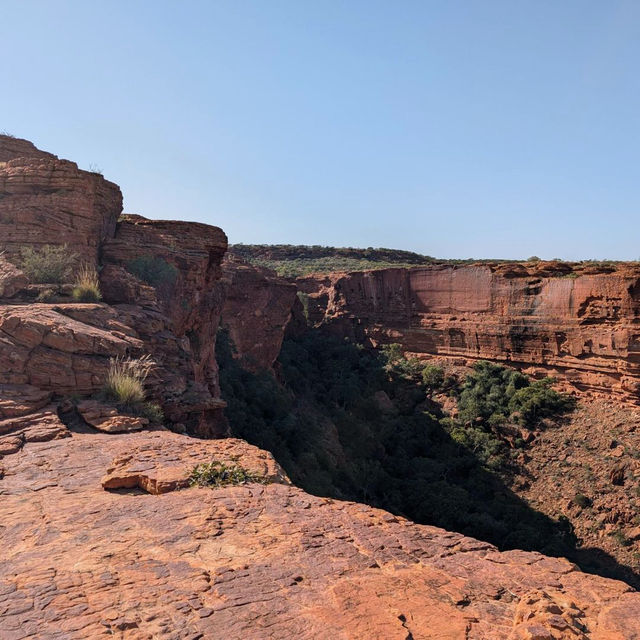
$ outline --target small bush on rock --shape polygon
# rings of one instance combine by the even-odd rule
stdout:
[[[126,407],[131,407],[142,404],[145,399],[144,383],[153,365],[150,356],[144,356],[138,359],[112,358],[103,391],[108,399]]]
[[[427,365],[422,371],[422,376],[423,382],[429,389],[434,390],[443,386],[445,380],[444,371],[442,367],[435,365]]]
[[[237,485],[251,483],[266,483],[265,478],[250,472],[240,466],[232,465],[227,465],[218,461],[209,462],[197,465],[192,471],[190,477],[190,484],[193,486],[199,486],[220,487],[230,485]]]
[[[129,262],[126,269],[141,280],[155,287],[171,284],[175,282],[178,272],[175,266],[169,263],[161,257],[148,255],[143,255]]]
[[[59,284],[67,282],[71,275],[74,262],[77,258],[77,254],[70,252],[67,245],[44,245],[38,248],[28,247],[22,247],[20,266],[31,282],[35,284]]]
[[[78,302],[99,302],[102,298],[101,294],[98,274],[95,268],[89,265],[83,265],[77,274],[72,293],[74,299]]]
[[[162,409],[159,405],[155,403],[147,402],[142,405],[139,412],[142,416],[146,418],[153,424],[162,424],[164,421],[164,414]]]

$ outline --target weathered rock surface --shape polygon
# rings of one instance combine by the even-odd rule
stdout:
[[[111,302],[118,311],[126,324],[134,329],[159,365],[156,384],[165,413],[172,421],[186,424],[190,433],[207,437],[224,435],[227,427],[221,412],[225,405],[220,396],[217,364],[215,358],[215,338],[224,299],[224,286],[219,282],[222,274],[220,265],[227,246],[227,239],[221,229],[204,224],[173,221],[152,221],[139,216],[126,216],[118,225],[115,237],[103,246],[103,259],[109,265],[101,275],[106,302]],[[165,270],[162,280],[151,287],[127,271],[138,258],[160,261]],[[112,278],[121,284],[110,284]]]
[[[0,384],[17,385],[29,385],[45,391],[68,395],[92,393],[100,388],[104,382],[110,358],[124,355],[135,350],[142,351],[142,342],[121,330],[126,328],[118,323],[117,313],[105,305],[60,305],[33,304],[0,306]],[[82,320],[77,320],[64,312],[73,313],[77,308],[85,313]]]
[[[269,456],[236,441],[200,442],[163,431],[116,435],[75,433],[65,440],[26,444],[21,453],[4,458],[5,474],[0,483],[0,520],[4,547],[0,559],[0,636],[3,640],[119,637],[126,638],[328,639],[342,638],[511,640],[525,638],[555,639],[636,640],[640,637],[640,595],[622,583],[583,574],[567,561],[516,551],[501,553],[488,544],[428,526],[420,526],[364,505],[314,497],[286,484],[252,484],[218,489],[190,488],[158,495],[104,490],[100,482],[107,469],[122,469],[125,480],[145,476],[162,480],[164,466],[188,466],[209,456],[240,456],[238,463],[250,466],[251,455],[274,470]]]
[[[338,331],[377,343],[399,342],[409,352],[461,358],[495,360],[536,373],[556,374],[581,391],[605,394],[613,392],[636,403],[640,396],[640,333],[637,322],[640,311],[640,271],[633,265],[612,273],[569,272],[553,276],[563,263],[554,263],[553,270],[542,263],[531,268],[521,265],[403,268],[298,279],[299,287],[308,294],[309,316],[312,322],[326,322]]]
[[[69,246],[69,250],[78,255],[78,261],[96,265],[100,244],[113,233],[117,219],[122,210],[122,195],[118,186],[104,179],[101,175],[81,170],[74,163],[35,149],[29,142],[0,135],[0,229],[1,247],[9,257],[18,256],[22,247],[48,244]]]
[[[28,280],[22,271],[4,257],[3,253],[0,253],[0,298],[11,298],[28,284]]]
[[[266,483],[275,482],[289,484],[289,479],[270,454],[248,444],[244,441],[232,438],[213,441],[200,441],[172,435],[163,437],[147,438],[141,445],[115,458],[107,469],[107,473],[102,479],[102,486],[106,489],[132,488],[137,487],[151,494],[159,494],[188,487],[191,473],[196,465],[216,461],[228,465],[240,465],[247,471],[261,478]]]
[[[147,220],[139,216],[120,216],[123,201],[118,187],[98,174],[79,170],[75,164],[39,150],[26,141],[0,135],[0,298],[10,304],[0,305],[0,384],[28,385],[59,395],[90,395],[102,386],[111,357],[137,357],[149,353],[158,364],[148,382],[150,395],[161,404],[169,421],[183,425],[191,433],[209,437],[224,435],[228,429],[222,413],[225,404],[220,398],[217,367],[214,355],[216,331],[224,297],[220,264],[227,247],[227,238],[219,228],[197,223]],[[23,273],[15,267],[21,248],[46,244],[65,245],[82,261],[94,265],[101,258],[101,288],[105,304],[28,304],[41,292],[36,285],[28,285]],[[131,263],[139,257],[163,262],[169,275],[168,281],[148,283],[131,273]],[[57,285],[53,300],[69,300],[69,284]],[[5,400],[0,388],[0,407]]]
[[[271,369],[280,351],[287,324],[290,318],[297,291],[296,286],[266,269],[260,269],[238,259],[230,257],[223,262],[224,275],[227,282],[226,295],[222,314],[221,325],[227,330],[243,367],[254,371]]]
[[[55,405],[50,405],[41,411],[7,419],[0,421],[0,457],[9,455],[18,452],[26,442],[42,442],[70,436],[70,432],[57,415],[57,409]]]
[[[18,158],[29,158],[56,159],[56,156],[50,153],[42,151],[36,148],[34,144],[27,140],[18,138],[8,135],[0,135],[0,162],[6,162]]]
[[[78,413],[87,424],[94,428],[107,433],[121,433],[141,430],[149,425],[149,420],[143,417],[122,414],[114,407],[102,403],[96,400],[85,400],[78,403],[76,408]]]

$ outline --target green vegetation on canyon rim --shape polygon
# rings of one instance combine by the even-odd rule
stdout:
[[[278,364],[282,386],[267,372],[253,374],[241,368],[233,357],[233,347],[224,331],[219,332],[217,351],[221,385],[233,434],[272,452],[296,484],[315,494],[367,502],[420,523],[432,524],[490,541],[502,548],[536,549],[549,554],[569,555],[577,543],[567,521],[556,522],[535,511],[506,488],[500,476],[509,472],[512,455],[518,455],[504,443],[488,420],[476,419],[486,411],[484,406],[474,409],[479,415],[453,419],[445,416],[439,405],[428,397],[433,391],[427,384],[450,385],[450,393],[476,397],[478,382],[501,373],[501,380],[517,390],[497,403],[506,417],[515,413],[517,407],[537,406],[537,411],[526,411],[527,421],[536,421],[535,413],[547,415],[570,410],[570,402],[544,384],[532,383],[524,376],[512,380],[511,370],[482,364],[460,389],[453,388],[454,381],[419,362],[399,357],[394,347],[375,352],[316,330],[284,342]],[[504,391],[502,385],[494,385],[489,394],[492,404]],[[515,394],[529,389],[512,403]],[[514,407],[510,415],[503,406]]]
[[[547,275],[554,275],[558,277],[576,277],[579,271],[613,272],[622,264],[637,265],[637,262],[627,263],[611,260],[586,260],[576,263],[565,262],[558,257],[546,262],[534,255],[526,260],[495,258],[442,259],[409,251],[384,248],[365,248],[337,247],[313,245],[267,245],[235,244],[228,247],[230,253],[256,266],[271,269],[282,277],[291,278],[303,277],[313,274],[327,274],[341,272],[351,272],[392,268],[403,268],[422,267],[432,265],[468,265],[472,264],[507,265],[539,264],[548,267]]]
[[[196,466],[192,471],[189,479],[191,486],[207,486],[216,488],[231,485],[237,485],[249,483],[263,483],[266,481],[260,476],[250,472],[238,465],[229,465],[215,460],[208,463],[203,463]]]

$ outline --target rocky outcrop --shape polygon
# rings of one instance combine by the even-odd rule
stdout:
[[[254,371],[271,369],[280,351],[287,324],[291,317],[292,308],[296,299],[296,286],[266,269],[254,267],[237,258],[229,257],[222,263],[226,282],[226,295],[222,315],[222,326],[227,329],[238,358],[244,368]]]
[[[158,364],[157,375],[152,383],[160,396],[166,414],[174,422],[186,424],[190,433],[206,437],[223,435],[226,431],[222,410],[226,404],[220,399],[217,364],[215,358],[215,339],[224,297],[224,285],[220,283],[222,258],[226,250],[227,240],[221,229],[204,224],[173,221],[152,221],[139,216],[126,216],[118,225],[115,237],[103,246],[103,259],[107,267],[100,276],[106,302],[111,303],[128,326],[133,328]]]
[[[224,435],[227,429],[222,410],[225,404],[220,398],[214,349],[216,332],[224,296],[220,265],[227,246],[227,238],[219,228],[197,223],[148,220],[139,216],[120,216],[122,199],[119,188],[98,174],[79,170],[75,164],[36,149],[30,143],[0,135],[0,347],[0,385],[29,385],[58,396],[89,395],[102,387],[111,358],[151,355],[156,365],[148,381],[150,398],[162,405],[167,419],[193,434],[208,437]],[[41,290],[48,285],[28,285],[25,275],[16,266],[22,248],[43,245],[69,245],[69,251],[77,255],[77,262],[100,266],[102,304],[76,304],[70,299],[71,285],[63,284],[50,291]],[[45,294],[58,304],[33,304],[34,297]]]
[[[18,256],[23,247],[42,245],[68,245],[69,251],[76,254],[78,263],[96,264],[102,242],[113,235],[116,221],[122,210],[122,195],[117,185],[104,179],[100,174],[80,170],[75,163],[59,159],[55,156],[38,150],[26,141],[0,135],[0,228],[1,248],[8,257]]]
[[[151,494],[159,494],[189,487],[191,473],[196,466],[215,461],[226,467],[236,467],[241,460],[242,469],[265,484],[273,482],[287,484],[291,484],[285,473],[270,454],[250,445],[244,441],[233,438],[211,441],[202,441],[172,436],[165,438],[146,439],[142,444],[112,460],[101,482],[104,489],[139,488]]]
[[[411,353],[452,357],[466,360],[483,359],[499,361],[531,372],[556,375],[580,391],[598,394],[614,393],[633,402],[638,402],[640,387],[640,331],[637,324],[640,311],[640,270],[633,264],[610,273],[559,270],[561,263],[551,268],[542,263],[528,268],[523,265],[505,265],[439,266],[409,269],[395,269],[305,278],[298,280],[301,291],[306,291],[310,322],[325,322],[336,330],[373,343],[398,342]]]
[[[0,483],[0,513],[4,552],[0,556],[0,637],[8,640],[66,638],[70,640],[102,637],[141,638],[315,639],[353,638],[483,640],[552,639],[632,640],[640,638],[640,595],[623,583],[583,574],[567,561],[519,551],[499,552],[491,545],[432,527],[418,525],[364,505],[311,496],[277,478],[270,484],[249,484],[216,489],[169,486],[201,460],[225,459],[258,469],[277,471],[271,457],[248,445],[224,440],[201,443],[164,431],[116,435],[75,433],[64,440],[26,444],[20,454],[4,457],[5,474]],[[143,493],[138,486],[157,492],[162,495]],[[113,482],[120,489],[103,490]]]
[[[0,164],[17,158],[58,159],[53,154],[37,149],[33,143],[27,140],[18,138],[5,134],[0,134]]]

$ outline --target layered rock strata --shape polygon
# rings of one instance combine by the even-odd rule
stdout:
[[[43,245],[67,245],[70,252],[76,253],[78,263],[96,264],[102,242],[113,235],[117,218],[122,210],[122,195],[118,186],[106,180],[99,174],[79,169],[75,163],[38,150],[26,141],[0,136],[0,229],[1,247],[7,256],[18,256],[22,248]]]
[[[148,380],[149,398],[161,404],[167,419],[194,434],[208,437],[224,435],[228,429],[221,411],[225,405],[220,397],[214,349],[216,332],[224,296],[220,265],[228,243],[221,229],[204,224],[148,220],[139,216],[121,216],[122,197],[117,186],[94,173],[79,170],[75,164],[36,149],[29,143],[0,135],[0,310],[0,385],[30,385],[60,397],[91,394],[102,388],[111,358],[151,356],[156,365]],[[77,304],[70,299],[71,284],[31,285],[20,269],[20,250],[45,245],[67,245],[79,263],[99,268],[103,302],[98,304]],[[33,299],[44,294],[54,302],[34,304]]]
[[[498,361],[536,373],[556,374],[582,392],[614,394],[637,403],[640,389],[640,271],[633,266],[610,273],[569,272],[553,276],[519,265],[500,269],[484,265],[460,267],[447,266],[407,269],[395,269],[305,278],[298,280],[299,288],[307,294],[308,314],[311,322],[329,324],[337,331],[378,344],[397,342],[408,352],[473,360],[482,359]]]

